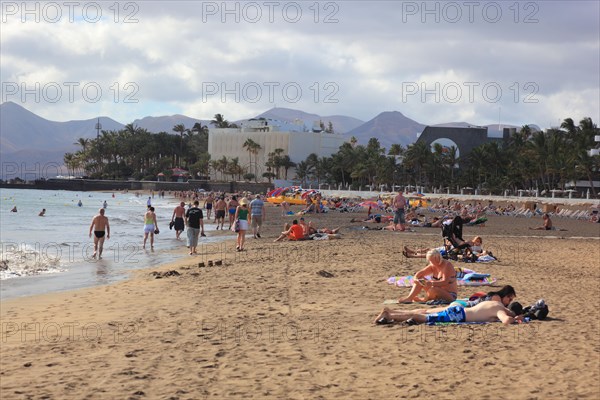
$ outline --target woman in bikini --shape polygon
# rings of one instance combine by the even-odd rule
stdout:
[[[450,262],[442,258],[440,252],[436,250],[431,250],[426,254],[426,258],[429,263],[425,268],[417,272],[414,276],[414,283],[408,296],[399,299],[399,303],[412,302],[420,302],[432,300],[445,300],[450,302],[456,300],[458,289],[456,277],[456,271]],[[424,290],[426,294],[424,298],[417,297]],[[426,279],[427,276],[432,276],[431,280]]]
[[[228,203],[227,208],[228,206],[229,221],[229,225],[228,230],[231,230],[231,228],[235,220],[235,216],[237,208],[239,204],[235,195],[233,195]]]

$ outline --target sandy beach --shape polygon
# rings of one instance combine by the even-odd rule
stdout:
[[[128,281],[89,289],[2,301],[1,307],[0,394],[3,399],[384,399],[392,398],[489,399],[597,399],[600,395],[600,313],[598,306],[600,275],[600,225],[579,220],[555,218],[553,224],[568,231],[532,231],[527,228],[541,225],[541,218],[490,217],[485,227],[465,227],[465,238],[478,234],[500,260],[492,263],[456,264],[490,274],[498,280],[496,287],[460,287],[459,297],[467,297],[473,292],[495,290],[508,283],[515,287],[519,301],[526,306],[543,297],[551,309],[547,320],[508,326],[500,324],[443,326],[374,326],[373,321],[385,301],[408,293],[408,289],[387,285],[388,276],[412,274],[425,265],[422,259],[405,259],[402,254],[402,246],[441,246],[440,229],[416,228],[414,232],[389,232],[354,229],[367,223],[350,223],[350,219],[367,214],[334,213],[306,216],[320,227],[343,227],[340,240],[272,243],[289,217],[281,217],[279,209],[270,206],[262,239],[247,238],[246,252],[236,252],[234,241],[199,247],[201,255],[182,259],[170,265],[136,271]],[[198,264],[221,260],[224,265],[200,268]],[[154,273],[178,272],[157,280]],[[424,306],[400,305],[404,309]]]

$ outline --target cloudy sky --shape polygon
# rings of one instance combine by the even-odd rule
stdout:
[[[398,111],[420,122],[430,124],[457,121],[479,124],[502,123],[520,125],[533,122],[544,128],[557,125],[564,118],[600,120],[600,10],[599,1],[460,1],[456,2],[388,1],[273,1],[243,2],[157,1],[111,2],[45,2],[28,3],[3,1],[0,40],[0,76],[2,83],[2,101],[13,101],[46,118],[60,121],[108,116],[125,124],[141,117],[180,114],[205,120],[220,112],[229,120],[252,117],[275,106],[292,108],[322,115],[348,115],[367,121],[383,111]]]

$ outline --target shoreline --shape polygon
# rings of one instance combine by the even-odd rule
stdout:
[[[235,234],[227,230],[225,231],[209,230],[211,234],[217,233],[216,237],[211,235],[209,243],[199,242],[199,256],[190,257],[184,249],[183,238],[180,248],[172,247],[158,250],[157,256],[163,260],[136,268],[128,268],[113,276],[104,278],[100,281],[93,282],[89,280],[82,284],[72,285],[68,287],[54,287],[38,293],[25,293],[9,294],[7,298],[4,292],[0,299],[3,302],[21,298],[29,297],[60,292],[67,292],[108,285],[129,280],[139,271],[144,271],[154,268],[160,268],[170,265],[174,262],[178,264],[179,260],[191,262],[206,262],[211,255],[222,256],[235,248]],[[36,285],[43,285],[52,280],[60,280],[66,275],[82,274],[71,269],[67,271],[50,274],[43,274],[13,278],[0,281],[3,286],[21,286],[17,281],[31,279],[41,281]],[[593,226],[597,226],[598,235],[578,236],[572,229],[566,232],[550,231],[544,233],[544,237],[551,239],[588,239],[595,240],[600,239],[600,224],[589,223]],[[534,239],[540,236],[534,231],[529,231],[516,235],[506,232],[496,235],[488,235],[489,238]],[[439,233],[437,229],[430,231],[426,229],[417,233],[422,237],[438,237]],[[561,227],[563,221],[569,221],[583,223],[587,222],[558,217],[553,222]],[[529,219],[531,218],[502,215],[493,217],[504,219]],[[270,214],[278,212],[278,207],[264,203],[268,206]],[[179,199],[169,195],[169,200],[176,204]],[[355,229],[363,222],[357,221],[350,229]],[[297,217],[297,215],[284,217],[287,222],[291,222],[291,218]],[[177,257],[178,261],[169,261],[167,257]],[[103,269],[111,269],[105,265],[100,265],[96,267]],[[435,216],[439,214],[427,211],[428,216]],[[173,231],[162,231],[168,235],[174,235]],[[346,216],[361,215],[363,213],[350,213]],[[308,218],[316,216],[308,214]],[[234,258],[239,258],[234,252]],[[97,262],[91,262],[95,267]],[[205,224],[212,227],[212,223]],[[538,224],[532,222],[532,226]],[[339,213],[333,212],[334,216]],[[156,240],[166,240],[160,238]]]

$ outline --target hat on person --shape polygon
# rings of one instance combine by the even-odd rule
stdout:
[[[248,203],[248,201],[245,197],[241,199],[239,203],[241,205],[247,205]]]

